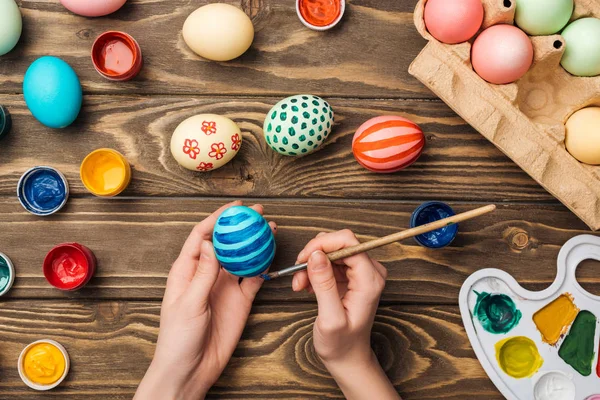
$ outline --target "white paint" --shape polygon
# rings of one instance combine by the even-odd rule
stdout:
[[[547,373],[540,378],[535,385],[534,390],[534,396],[535,400],[575,400],[576,389],[572,380],[562,372],[554,371]]]

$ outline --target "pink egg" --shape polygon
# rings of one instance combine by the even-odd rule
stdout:
[[[431,35],[439,41],[449,44],[455,44],[467,41],[473,37],[478,31],[483,23],[484,11],[481,0],[428,0],[425,6],[424,18],[427,29]]]
[[[525,75],[531,66],[533,61],[533,47],[530,38],[521,30],[513,26],[504,24],[490,27],[482,32],[475,41],[472,48],[471,60],[473,67],[479,76],[490,83],[497,84],[505,84],[513,82]]]
[[[73,13],[84,16],[91,17],[96,17],[108,15],[118,10],[125,4],[126,0],[60,0],[63,6]]]

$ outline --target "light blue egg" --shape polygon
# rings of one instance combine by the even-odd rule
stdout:
[[[23,85],[24,98],[29,109],[35,118],[43,124],[52,128],[63,128],[69,126],[77,117],[80,111],[82,102],[82,90],[80,82],[75,72],[69,64],[57,57],[46,56],[38,59],[31,64],[25,75]]]
[[[22,32],[22,17],[18,6],[14,0],[0,0],[0,56],[10,52],[15,47],[18,42]]]
[[[267,269],[274,259],[276,246],[274,236],[268,223],[259,213],[245,206],[233,206],[224,211],[217,220],[213,233],[213,244],[217,258],[225,270],[237,276],[244,277],[253,277],[259,275]]]

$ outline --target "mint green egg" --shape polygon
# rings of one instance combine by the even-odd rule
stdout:
[[[14,0],[0,0],[0,56],[4,55],[11,51],[17,44],[21,35],[22,29],[22,18],[18,6]]]
[[[566,43],[565,51],[562,58],[561,65],[570,73],[576,76],[587,77],[600,75],[600,19],[594,18],[584,18],[575,21],[568,25],[562,33],[562,35]]]
[[[292,96],[282,100],[270,110],[265,120],[263,128],[266,142],[273,150],[283,155],[292,156],[300,156],[312,153],[320,147],[330,134],[333,128],[334,120],[334,114],[329,104],[324,100],[317,96],[304,94]]]
[[[551,35],[557,33],[566,26],[570,19],[574,8],[574,0],[516,0],[516,5],[515,22],[517,26],[530,35]]]

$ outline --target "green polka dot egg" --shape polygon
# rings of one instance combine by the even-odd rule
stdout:
[[[279,102],[269,111],[263,128],[267,144],[275,151],[283,155],[292,156],[299,156],[311,153],[320,147],[332,131],[334,120],[334,114],[329,104],[320,97],[311,95],[294,95]]]

